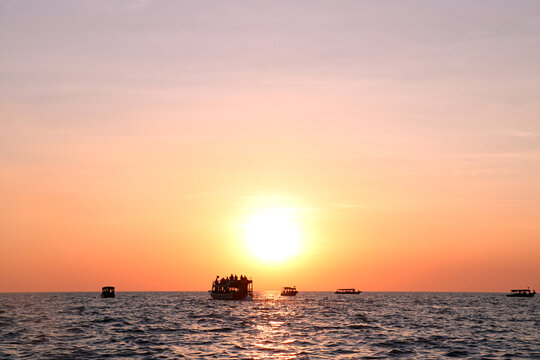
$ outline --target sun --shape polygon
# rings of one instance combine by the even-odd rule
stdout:
[[[275,262],[287,259],[299,253],[302,238],[296,212],[294,208],[280,207],[268,207],[260,210],[254,213],[245,220],[244,227],[244,235],[248,248],[252,255],[263,261]]]

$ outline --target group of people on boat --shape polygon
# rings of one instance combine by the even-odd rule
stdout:
[[[229,291],[229,288],[242,288],[246,287],[249,282],[247,276],[240,275],[240,277],[232,274],[228,277],[224,277],[216,276],[213,288],[218,291]]]
[[[213,299],[228,300],[243,300],[247,298],[251,299],[253,295],[253,281],[242,275],[239,276],[231,274],[230,276],[221,278],[218,275],[212,285],[212,289],[209,291],[211,296]]]

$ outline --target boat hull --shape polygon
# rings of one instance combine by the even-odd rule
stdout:
[[[532,294],[508,294],[505,296],[510,297],[525,297],[527,298],[532,297],[536,294],[534,293],[530,293]]]
[[[281,293],[281,296],[296,296],[298,292],[297,291],[295,292]]]
[[[238,293],[218,293],[210,292],[211,298],[215,300],[252,300],[253,296],[251,294],[247,294],[243,295]]]
[[[354,295],[359,294],[363,291],[349,292],[337,292],[336,290],[335,294],[342,295]]]

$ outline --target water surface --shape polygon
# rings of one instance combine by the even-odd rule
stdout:
[[[358,295],[339,295],[323,292],[300,292],[297,297],[281,298],[277,292],[256,293],[255,301],[233,302],[211,300],[206,292],[118,292],[115,299],[101,299],[98,293],[36,293],[0,294],[0,358],[53,358],[57,359],[126,358],[170,359],[177,358],[201,359],[205,358],[236,359],[324,359],[443,358],[447,357],[476,359],[527,358],[540,358],[540,315],[537,297],[531,299],[507,298],[503,294],[473,293],[365,293]]]

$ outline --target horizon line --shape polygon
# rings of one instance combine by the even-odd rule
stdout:
[[[359,290],[363,293],[386,293],[390,292],[395,293],[499,293],[504,294],[504,291],[450,291],[438,290],[432,291],[424,290],[420,291],[400,290]],[[19,294],[42,293],[101,293],[101,290],[83,290],[79,291],[14,291],[0,292],[0,294]],[[206,293],[210,290],[115,290],[116,293],[141,292],[180,292],[202,292]],[[336,290],[303,290],[299,292],[307,292],[311,293],[320,292],[325,292],[332,293]],[[254,292],[278,292],[281,290],[256,290]]]

